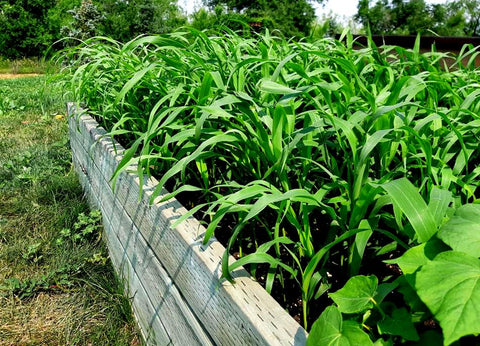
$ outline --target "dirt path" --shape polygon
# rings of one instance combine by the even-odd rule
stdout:
[[[0,79],[11,79],[22,78],[39,76],[40,75],[35,73],[21,74],[20,74],[2,73],[0,73]]]

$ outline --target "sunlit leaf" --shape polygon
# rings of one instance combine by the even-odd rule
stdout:
[[[361,330],[360,326],[356,323],[348,321],[343,321],[342,316],[338,308],[333,306],[328,306],[313,325],[307,341],[307,346],[330,346],[373,345],[373,344],[367,333]]]
[[[480,333],[480,324],[472,322],[480,320],[480,266],[480,259],[461,252],[447,251],[436,256],[434,260],[424,265],[417,274],[415,287],[420,297],[440,323],[444,334],[445,344],[449,345],[463,336]]]
[[[361,275],[353,277],[348,280],[344,287],[337,291],[328,295],[338,306],[339,311],[346,313],[358,313],[363,312],[373,307],[373,300],[378,284],[378,280],[376,276],[364,276]]]

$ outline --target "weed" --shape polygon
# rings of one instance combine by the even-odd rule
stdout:
[[[43,257],[41,254],[41,248],[42,244],[43,243],[40,242],[29,245],[28,246],[26,250],[27,251],[22,254],[22,258],[27,261],[30,261],[34,263],[37,263],[41,261]]]
[[[78,221],[74,223],[74,224],[72,229],[65,228],[60,231],[60,237],[56,239],[56,244],[61,245],[65,243],[65,241],[69,241],[73,243],[79,242],[92,241],[92,240],[97,244],[101,239],[101,213],[97,210],[93,210],[87,215],[84,213],[80,213],[78,216]]]

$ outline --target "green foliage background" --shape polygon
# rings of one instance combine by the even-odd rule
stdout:
[[[243,13],[248,22],[256,22],[261,23],[263,27],[270,29],[278,29],[286,37],[302,37],[308,35],[315,17],[315,12],[311,1],[303,0],[292,1],[286,0],[267,1],[263,0],[248,1],[244,0],[205,0],[206,4],[212,8],[219,7],[227,9],[229,14]],[[321,0],[314,1],[318,3],[324,2]]]
[[[372,34],[391,34],[414,35],[418,33],[427,34],[437,34],[443,36],[478,36],[480,28],[480,4],[478,0],[465,0],[449,1],[444,4],[428,4],[423,0],[360,0],[358,6],[358,11],[355,19],[365,27],[369,27]]]
[[[171,32],[184,25],[190,25],[199,30],[225,28],[242,33],[243,36],[250,36],[252,32],[267,30],[285,38],[320,38],[327,34],[331,35],[340,33],[345,25],[335,16],[323,19],[326,23],[316,22],[314,6],[324,4],[324,0],[278,0],[274,1],[258,0],[251,1],[241,0],[202,0],[206,7],[200,9],[188,18],[176,1],[164,0],[19,0],[0,0],[0,55],[9,59],[16,59],[28,57],[41,57],[52,47],[56,50],[96,35],[106,36],[124,42],[142,34],[162,34]],[[445,4],[428,4],[423,0],[360,0],[355,21],[361,25],[360,32],[370,30],[372,34],[436,34],[444,36],[477,36],[480,31],[480,0],[449,1]],[[71,37],[74,41],[60,41],[65,37]]]
[[[125,41],[141,34],[163,33],[168,32],[187,23],[186,18],[175,3],[167,0],[141,0],[121,1],[108,0],[104,1],[58,0],[0,0],[0,51],[3,56],[10,59],[17,59],[25,57],[36,57],[44,55],[55,42],[66,36],[82,39],[95,35],[104,35],[119,40]],[[63,44],[58,44],[53,48],[61,48]],[[99,15],[94,15],[96,11]]]
[[[9,58],[19,58],[25,56],[37,56],[43,53],[56,38],[57,27],[47,19],[49,11],[53,9],[56,3],[56,0],[23,0],[19,1],[15,0],[9,0],[7,1],[0,1],[0,51],[5,56]]]

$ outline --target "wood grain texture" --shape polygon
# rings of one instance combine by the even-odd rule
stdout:
[[[130,271],[129,276],[130,290],[136,298],[139,285],[137,276],[141,278],[141,290],[149,293],[143,298],[138,298],[138,303],[134,300],[134,305],[149,306],[143,311],[139,311],[140,316],[139,320],[147,321],[153,316],[170,316],[162,319],[162,325],[172,342],[177,345],[210,345],[211,341],[168,276],[132,221],[116,199],[108,183],[104,178],[99,167],[90,158],[86,150],[76,141],[72,140],[71,146],[76,155],[75,164],[79,167],[86,167],[88,175],[80,169],[79,173],[83,179],[82,185],[87,185],[87,191],[96,191],[94,204],[101,208],[106,230],[111,229],[121,247],[107,239],[111,256],[116,268],[128,267]],[[158,334],[158,326],[146,324],[143,329],[151,329]],[[161,339],[155,343],[163,345],[165,340]],[[130,272],[134,272],[135,276],[132,280]],[[136,288],[131,286],[136,283]],[[145,302],[146,298],[150,302]]]
[[[125,288],[126,292],[131,299],[130,300],[136,321],[140,328],[143,338],[148,345],[170,345],[171,341],[161,322],[158,318],[152,318],[155,314],[155,309],[148,301],[147,295],[145,289],[139,285],[140,281],[134,274],[134,269],[125,257],[124,249],[120,243],[112,235],[112,229],[110,220],[102,213],[106,240],[110,258],[117,272],[125,284]],[[80,167],[84,165],[74,154],[74,165],[89,202],[94,207],[100,209],[102,204],[98,198],[98,194],[92,192],[92,187],[89,182],[89,178]]]
[[[153,285],[157,283],[157,273],[153,274],[145,270],[154,262],[159,266],[158,272],[163,270],[164,286],[175,287],[176,293],[172,295],[185,299],[185,305],[178,305],[177,314],[192,314],[186,321],[193,316],[198,325],[192,329],[203,328],[205,336],[196,340],[202,343],[211,341],[219,345],[304,345],[306,340],[306,331],[288,315],[272,297],[241,268],[234,272],[235,286],[220,279],[221,275],[220,261],[225,248],[213,238],[207,245],[202,246],[204,227],[194,218],[188,219],[175,229],[171,228],[172,223],[187,211],[175,198],[158,204],[159,197],[153,205],[149,204],[151,195],[157,184],[155,179],[145,179],[140,189],[140,179],[133,174],[121,173],[116,183],[115,192],[111,191],[110,179],[122,157],[123,149],[105,134],[104,130],[98,129],[95,120],[83,115],[77,121],[73,116],[70,120],[73,153],[82,157],[77,160],[78,170],[87,176],[89,193],[100,193],[105,195],[104,191],[110,191],[108,197],[101,197],[102,212],[107,215],[111,223],[110,227],[123,247],[129,253],[126,257],[141,281]],[[163,304],[163,297],[155,298],[148,296],[152,305]],[[175,337],[170,336],[173,344],[183,344],[174,341]],[[159,315],[159,319],[172,317]],[[76,111],[71,107],[70,114]],[[126,229],[121,225],[130,225]]]

